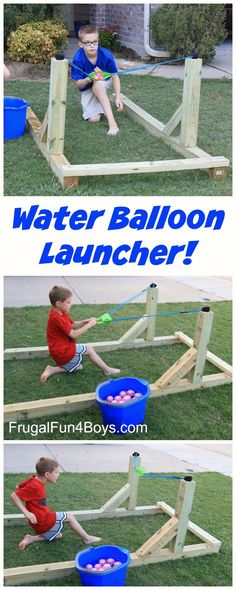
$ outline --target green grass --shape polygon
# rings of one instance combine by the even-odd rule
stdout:
[[[231,559],[231,479],[218,473],[193,474],[196,481],[196,489],[191,516],[191,520],[222,542],[220,553],[196,558],[163,563],[128,569],[126,586],[202,586],[230,586],[232,566]],[[126,483],[128,477],[124,474],[116,473],[109,474],[105,473],[94,474],[63,473],[55,486],[47,486],[47,501],[53,510],[61,511],[98,508]],[[29,530],[29,526],[5,527],[5,567],[14,567],[68,560],[73,560],[76,553],[84,548],[81,540],[65,525],[62,539],[51,543],[35,543],[21,553],[18,548],[18,543]],[[136,550],[169,518],[164,515],[158,515],[154,517],[129,517],[124,519],[87,521],[83,524],[90,534],[96,534],[102,537],[102,544],[120,545],[126,547],[132,552]],[[174,508],[178,486],[177,482],[158,481],[147,479],[140,481],[138,505],[154,504],[160,500],[164,500]],[[15,488],[16,484],[26,478],[28,474],[6,474],[5,479],[5,513],[15,513],[16,509],[10,499],[10,494]],[[32,585],[55,586],[80,586],[79,577],[73,572],[70,576]],[[200,542],[189,532],[186,539],[186,544]]]
[[[171,395],[149,400],[145,420],[147,431],[136,435],[130,433],[118,436],[108,433],[103,439],[130,440],[141,435],[142,439],[231,439],[231,385],[223,385],[218,387]],[[61,374],[48,380],[43,386],[38,379],[48,359],[31,359],[25,360],[9,361],[5,363],[5,403],[11,403],[56,397],[78,393],[86,393],[95,391],[97,385],[105,379],[100,370],[85,359],[83,372],[71,374]],[[186,350],[185,344],[176,345],[132,350],[120,350],[102,353],[102,357],[107,363],[121,368],[123,375],[132,375],[138,378],[143,378],[153,384]],[[40,346],[46,345],[45,332],[49,307],[5,308],[5,348]],[[231,302],[211,302],[211,308],[215,313],[209,350],[231,364]],[[61,425],[79,425],[77,431],[63,434],[64,439],[100,439],[102,434],[84,432],[85,422],[101,425],[102,421],[99,407],[95,405],[89,409],[70,414],[53,415],[50,420],[58,420]],[[158,335],[169,335],[180,329],[193,338],[197,314],[187,314],[183,316],[174,315],[158,319]],[[97,326],[90,331],[86,338],[91,342],[118,339],[133,323],[126,321],[104,326]],[[106,305],[75,305],[72,309],[72,315],[75,319],[98,316],[108,310]],[[202,308],[202,303],[159,304],[159,312]],[[36,434],[38,439],[51,438],[51,434],[44,431],[49,421],[48,417],[22,421],[23,426],[42,425],[42,431]],[[22,431],[9,433],[9,428],[6,424],[5,438],[35,438],[35,433]],[[127,317],[144,313],[145,304],[130,304],[126,313]],[[219,371],[207,362],[205,374]],[[63,433],[57,429],[53,434],[53,438],[60,439]]]
[[[211,196],[232,194],[230,171],[227,179],[221,182],[215,181],[202,171],[191,171],[166,173],[82,178],[78,189],[62,189],[31,137],[27,134],[19,139],[5,142],[5,195],[75,195],[141,195],[150,196],[154,195],[171,196],[184,195],[188,196],[195,195]],[[121,130],[117,137],[107,137],[105,119],[98,125],[90,125],[82,120],[77,90],[69,83],[65,137],[65,148],[64,152],[71,164],[174,159],[182,157],[162,142],[151,136],[138,124],[122,113],[117,113],[116,118]],[[200,119],[198,145],[213,156],[224,156],[231,159],[231,81],[225,80],[202,80]],[[182,84],[181,80],[138,76],[122,77],[122,90],[128,97],[161,121],[166,123],[182,100]],[[47,83],[18,81],[5,83],[5,91],[7,95],[18,96],[28,101],[36,114],[42,120],[47,108],[49,87]],[[131,79],[132,88],[128,88]]]

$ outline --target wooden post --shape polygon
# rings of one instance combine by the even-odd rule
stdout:
[[[130,493],[126,506],[128,510],[133,510],[136,508],[137,502],[138,489],[139,481],[139,477],[135,470],[136,467],[140,467],[141,463],[141,458],[138,453],[134,453],[131,457],[130,455],[129,465],[128,478],[128,482],[130,486]]]
[[[191,383],[197,384],[201,383],[204,371],[207,355],[207,349],[209,344],[211,333],[212,325],[214,314],[212,311],[201,311],[197,317],[193,346],[197,349],[197,356],[195,364],[193,368],[189,371],[188,378]]]
[[[149,290],[147,291],[146,304],[146,309],[145,314],[147,315],[151,315],[157,313],[158,287],[153,283],[152,285],[151,283]],[[148,325],[146,330],[145,331],[144,336],[145,340],[153,340],[153,339],[155,335],[156,317],[153,317],[148,319]]]
[[[177,499],[175,511],[175,517],[179,518],[179,523],[177,533],[170,543],[169,547],[171,551],[175,554],[180,554],[183,552],[186,534],[188,528],[189,518],[191,511],[192,505],[195,489],[195,482],[191,481],[181,480],[179,486]]]
[[[193,147],[197,145],[198,125],[199,115],[200,97],[201,75],[202,59],[193,59],[187,58],[185,61],[185,72],[183,92],[183,102],[180,141],[181,145],[188,147]]]
[[[48,129],[47,148],[50,155],[62,155],[64,150],[64,142],[65,124],[66,108],[67,88],[68,66],[68,60],[57,60],[56,58],[52,58],[51,62],[50,83],[48,117]]]

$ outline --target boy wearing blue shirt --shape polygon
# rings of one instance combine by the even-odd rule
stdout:
[[[99,38],[97,29],[91,25],[87,25],[80,28],[79,33],[79,48],[74,57],[72,62],[75,66],[72,70],[72,78],[81,95],[81,104],[83,112],[83,118],[92,123],[96,123],[100,121],[101,115],[105,115],[107,119],[109,128],[108,135],[116,135],[119,129],[113,115],[111,104],[107,94],[107,91],[112,81],[115,94],[115,103],[117,111],[122,111],[123,107],[120,95],[120,82],[115,61],[111,52],[104,48],[99,46]],[[104,72],[108,72],[112,75],[107,79],[92,80],[88,75],[94,72],[99,74],[100,71]]]

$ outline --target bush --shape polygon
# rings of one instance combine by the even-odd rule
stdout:
[[[55,53],[64,45],[68,32],[62,24],[52,21],[44,21],[42,22],[32,22],[19,26],[17,30],[12,32],[9,37],[7,42],[9,59],[17,61],[23,61],[36,64],[48,62]]]
[[[223,5],[209,4],[168,4],[152,12],[150,22],[151,33],[155,42],[160,45],[170,52],[172,58],[182,57],[191,54],[194,50],[204,62],[211,60],[215,54],[214,46],[222,43],[227,36],[227,32],[225,26],[225,13]]]
[[[62,19],[65,14],[65,10],[64,6],[60,5],[44,4],[4,4],[4,35],[5,43],[11,32],[16,30],[20,25],[28,23],[34,21],[43,21],[49,19]]]
[[[115,49],[120,44],[117,40],[117,35],[116,26],[114,25],[109,26],[111,27],[106,28],[102,28],[99,33],[99,42],[102,47],[109,49]]]

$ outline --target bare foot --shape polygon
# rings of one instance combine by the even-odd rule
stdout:
[[[120,373],[120,369],[109,367],[106,368],[108,369],[104,371],[104,375],[108,376],[111,375],[117,374]]]
[[[84,543],[87,544],[96,543],[94,542],[99,542],[101,539],[101,537],[92,536],[88,536],[88,538],[87,536],[85,540],[84,538]]]
[[[78,366],[75,370],[76,371],[83,370],[83,365],[82,364]]]
[[[59,533],[55,538],[54,540],[56,540],[62,538],[62,533]]]
[[[33,536],[29,534],[26,534],[22,541],[19,544],[19,548],[20,550],[24,550],[26,546],[32,543],[33,541]]]
[[[54,368],[49,365],[47,365],[42,374],[40,378],[41,383],[45,383],[48,379],[49,378],[51,377],[54,372],[52,369]]]
[[[114,136],[118,134],[119,130],[118,126],[113,126],[115,127],[110,127],[107,133],[107,135],[109,135]]]

